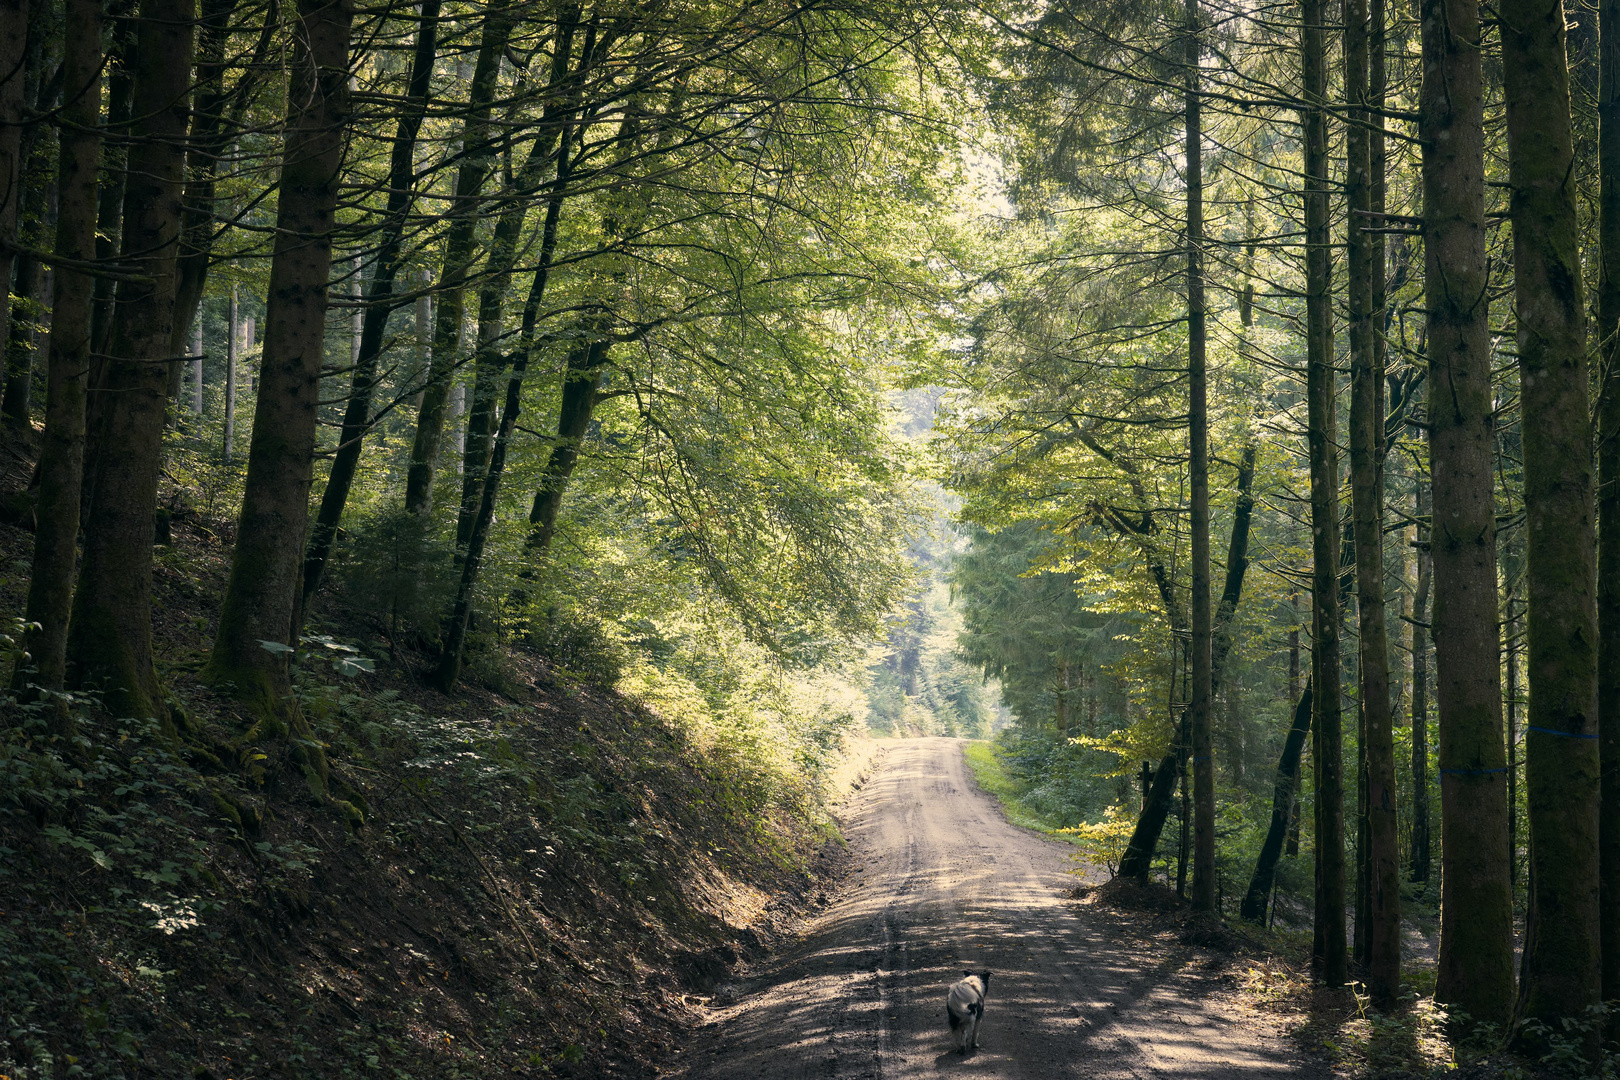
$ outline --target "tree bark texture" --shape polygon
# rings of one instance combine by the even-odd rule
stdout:
[[[44,689],[61,690],[65,683],[66,647],[76,565],[85,442],[85,400],[90,358],[90,327],[93,287],[92,276],[63,266],[56,269],[47,380],[46,420],[40,455],[34,551],[25,618],[36,627],[29,631],[26,645],[35,665],[32,680]],[[59,141],[57,220],[54,252],[65,258],[92,262],[95,257],[101,82],[102,0],[65,0],[63,129]]]
[[[1310,730],[1313,711],[1311,686],[1308,682],[1294,709],[1292,723],[1286,737],[1275,774],[1272,816],[1265,839],[1240,910],[1243,919],[1259,924],[1265,924],[1277,864],[1283,851],[1295,799],[1295,786],[1305,742]]]
[[[1210,575],[1210,522],[1206,335],[1203,254],[1203,207],[1201,91],[1198,70],[1200,59],[1200,16],[1198,0],[1187,0],[1185,56],[1186,218],[1189,397],[1189,463],[1191,498],[1191,718],[1194,825],[1192,907],[1211,912],[1216,908],[1215,813],[1212,721],[1212,621]]]
[[[0,245],[16,243],[23,193],[24,168],[23,155],[23,118],[25,102],[25,72],[29,39],[29,0],[0,0]],[[12,285],[13,259],[9,251],[0,251],[0,308],[8,308]]]
[[[1183,710],[1171,747],[1153,773],[1144,801],[1144,805],[1120,864],[1119,875],[1146,881],[1163,827],[1174,805],[1176,787],[1191,741],[1190,710]],[[1240,600],[1248,563],[1248,548],[1253,506],[1252,489],[1255,455],[1253,446],[1246,447],[1237,479],[1238,493],[1228,547],[1227,570],[1212,637],[1211,688],[1217,687],[1231,641],[1228,630]],[[1174,619],[1173,595],[1166,598],[1168,618]]]
[[[1339,512],[1333,348],[1326,57],[1324,45],[1325,8],[1321,0],[1304,0],[1302,41],[1305,213],[1308,380],[1308,429],[1313,547],[1313,727],[1315,734],[1317,885],[1313,941],[1313,968],[1318,978],[1331,987],[1342,984],[1348,977],[1345,916],[1345,876],[1339,636]]]
[[[509,178],[508,203],[496,223],[479,293],[478,332],[474,362],[474,384],[463,449],[461,498],[456,533],[456,550],[465,554],[481,513],[483,485],[491,470],[499,380],[507,362],[502,345],[505,303],[533,193],[540,187],[548,168],[553,171],[554,192],[547,209],[560,198],[565,160],[556,155],[566,125],[560,122],[576,98],[579,81],[594,57],[596,38],[593,26],[585,35],[580,60],[571,72],[574,33],[579,21],[578,5],[570,5],[561,13],[548,86],[562,98],[559,105],[547,109],[541,136],[536,140],[517,175]]]
[[[1574,157],[1563,0],[1505,0],[1500,4],[1512,197],[1513,247],[1523,425],[1526,539],[1528,721],[1526,727],[1526,777],[1533,929],[1526,936],[1518,1020],[1556,1024],[1562,1017],[1581,1017],[1601,1000],[1598,815],[1600,780],[1597,686],[1596,540],[1581,251],[1573,182]]]
[[[358,469],[365,435],[372,424],[371,406],[388,320],[394,309],[395,286],[401,265],[401,248],[408,210],[413,200],[414,154],[427,104],[437,47],[440,0],[425,0],[421,8],[408,88],[409,103],[401,112],[391,151],[388,200],[373,273],[368,285],[359,348],[343,417],[339,443],[317,513],[305,559],[300,614],[320,585]]]
[[[289,99],[294,110],[287,123],[260,377],[237,540],[213,649],[202,678],[216,686],[234,686],[235,694],[257,707],[261,721],[271,727],[281,715],[301,723],[296,709],[283,709],[289,690],[286,653],[266,650],[260,642],[293,643],[293,611],[298,599],[315,436],[332,255],[331,247],[348,109],[348,62],[353,0],[300,0]]]
[[[1362,862],[1365,926],[1357,925],[1363,943],[1367,990],[1375,1007],[1388,1010],[1397,1002],[1400,985],[1400,927],[1398,826],[1384,585],[1382,450],[1385,439],[1382,391],[1384,375],[1375,346],[1379,314],[1374,305],[1375,281],[1383,278],[1381,252],[1374,250],[1372,126],[1379,121],[1368,105],[1366,91],[1370,81],[1371,17],[1366,0],[1345,0],[1344,71],[1348,111],[1346,196],[1347,202],[1349,344],[1352,372],[1349,444],[1358,605],[1360,702],[1364,772],[1359,802],[1364,804],[1364,858]]]
[[[492,445],[487,473],[479,490],[480,506],[468,535],[456,594],[444,630],[443,641],[433,680],[441,691],[448,693],[459,679],[482,559],[492,525],[509,443],[520,413],[523,384],[530,359],[536,346],[535,331],[555,252],[560,218],[570,171],[571,127],[565,127],[558,140],[556,170],[543,226],[539,262],[522,315],[519,344],[507,384],[505,400]]]
[[[1505,1027],[1511,1017],[1514,996],[1510,898],[1506,860],[1507,809],[1497,632],[1496,554],[1492,465],[1493,400],[1491,395],[1485,251],[1481,30],[1477,0],[1422,0],[1423,77],[1420,105],[1424,207],[1430,447],[1433,506],[1432,548],[1441,788],[1442,862],[1441,944],[1435,997],[1478,1021]]]
[[[1600,873],[1603,1000],[1620,999],[1620,0],[1600,0],[1599,183],[1599,227],[1600,249],[1597,307],[1603,376],[1598,411],[1599,430],[1597,511],[1600,525],[1598,555],[1599,621],[1598,696],[1601,772],[1600,817]]]
[[[1428,723],[1429,705],[1429,599],[1432,583],[1432,568],[1429,548],[1430,530],[1423,525],[1431,510],[1425,478],[1419,475],[1416,479],[1416,548],[1417,578],[1413,601],[1411,718],[1412,728],[1412,774],[1413,792],[1412,821],[1408,861],[1410,881],[1420,883],[1428,881],[1431,867],[1431,832]]]
[[[468,272],[474,260],[482,193],[495,164],[495,145],[491,138],[491,114],[499,68],[514,23],[507,0],[498,0],[488,8],[470,90],[462,141],[465,157],[458,171],[435,306],[432,352],[419,411],[408,470],[405,509],[425,522],[432,509],[434,480],[443,437],[449,386],[457,365],[464,317],[464,297]]]
[[[97,456],[91,467],[92,487],[79,580],[74,599],[68,646],[69,686],[103,692],[105,706],[118,715],[168,718],[153,662],[151,630],[152,545],[162,436],[166,411],[172,325],[185,138],[189,117],[194,0],[145,0],[135,31],[129,152],[121,240],[123,264],[143,276],[118,283],[109,360],[106,364]]]

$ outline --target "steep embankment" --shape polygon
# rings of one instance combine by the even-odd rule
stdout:
[[[53,738],[48,711],[10,706],[0,731],[0,1073],[10,1077],[445,1077],[633,1075],[663,1053],[700,994],[743,952],[767,945],[780,917],[807,893],[830,837],[818,807],[830,776],[762,774],[743,746],[695,733],[606,692],[571,682],[534,656],[511,651],[499,660],[501,692],[473,684],[451,699],[418,688],[407,651],[379,661],[377,674],[342,678],[318,654],[307,661],[303,706],[331,751],[334,776],[364,799],[368,822],[357,831],[306,785],[280,745],[239,746],[232,706],[195,683],[226,568],[225,522],[176,521],[173,545],[158,552],[157,620],[166,677],[191,733],[176,744],[150,726],[79,713],[74,739]],[[8,525],[0,533],[9,573],[0,586],[7,612],[20,612],[30,536]]]

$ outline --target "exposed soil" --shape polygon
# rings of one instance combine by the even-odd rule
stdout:
[[[1113,907],[1076,900],[1078,881],[1069,848],[1008,824],[994,800],[975,787],[956,739],[923,739],[892,743],[873,777],[846,805],[841,816],[852,854],[850,868],[825,911],[807,922],[803,936],[763,966],[719,988],[707,1006],[707,1025],[676,1058],[671,1073],[689,1080],[758,1080],[765,1077],[872,1078],[959,1072],[988,1077],[1250,1078],[1330,1076],[1332,1070],[1295,1049],[1279,1022],[1246,1003],[1224,958],[1192,940],[1149,950]],[[945,988],[967,969],[993,971],[978,1052],[959,1055],[945,1022]]]

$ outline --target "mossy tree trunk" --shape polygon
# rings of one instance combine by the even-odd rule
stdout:
[[[1525,422],[1522,429],[1526,539],[1528,721],[1526,727],[1526,779],[1532,895],[1522,968],[1518,1039],[1533,1046],[1541,1041],[1523,1025],[1529,1020],[1556,1027],[1563,1018],[1582,1017],[1601,1001],[1598,815],[1600,784],[1598,734],[1595,514],[1581,250],[1573,180],[1574,156],[1563,0],[1503,0],[1501,7],[1521,397]],[[1596,1031],[1587,1041],[1596,1050]]]
[[[68,684],[75,689],[102,691],[107,708],[122,716],[168,717],[153,662],[151,628],[152,545],[169,369],[186,133],[189,116],[195,0],[145,0],[134,30],[131,142],[122,224],[122,263],[139,274],[118,284],[96,459],[89,465],[92,491],[84,531],[83,557],[69,629]]]
[[[287,123],[259,384],[237,540],[213,648],[202,678],[234,693],[255,708],[266,734],[282,734],[281,725],[302,726],[301,713],[289,703],[287,652],[267,650],[260,642],[293,644],[293,614],[298,598],[317,418],[335,218],[348,108],[348,59],[353,11],[352,0],[300,0],[289,99],[297,107]],[[322,774],[325,765],[318,750],[305,747],[305,767]]]
[[[77,557],[85,426],[85,400],[90,354],[90,331],[93,279],[87,274],[61,265],[56,268],[47,380],[46,422],[41,451],[34,551],[26,611],[27,620],[37,626],[28,633],[27,647],[34,660],[33,682],[46,689],[59,690],[64,686],[68,627]],[[64,124],[59,143],[57,220],[54,252],[68,259],[90,262],[95,258],[101,86],[102,0],[66,0],[63,68]]]
[[[1497,631],[1497,591],[1493,475],[1493,426],[1485,244],[1482,40],[1478,0],[1421,0],[1423,78],[1419,113],[1423,179],[1429,428],[1433,507],[1432,549],[1442,835],[1442,902],[1436,1000],[1465,1012],[1475,1021],[1506,1027],[1513,1008],[1511,905],[1506,856],[1507,810]]]

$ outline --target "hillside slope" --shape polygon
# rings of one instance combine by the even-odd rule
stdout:
[[[166,739],[154,724],[111,719],[78,702],[68,737],[50,706],[9,704],[0,731],[0,1068],[5,1077],[354,1077],[633,1076],[664,1055],[698,998],[742,953],[766,948],[838,845],[821,803],[838,782],[833,755],[801,774],[763,773],[746,747],[563,676],[535,655],[510,650],[499,657],[499,691],[471,685],[451,699],[419,689],[406,649],[348,678],[333,670],[337,639],[312,644],[301,683],[304,708],[332,757],[334,779],[363,802],[367,821],[358,828],[307,786],[282,743],[243,743],[233,706],[196,683],[226,566],[225,522],[177,519],[171,546],[160,549],[157,622],[166,679],[181,713],[182,739]],[[5,611],[20,612],[31,536],[23,528],[0,526]],[[326,626],[365,629],[339,606],[326,613]]]

